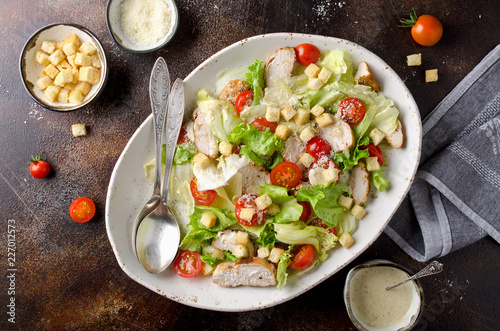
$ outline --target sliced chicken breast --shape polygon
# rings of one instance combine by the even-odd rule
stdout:
[[[291,162],[296,164],[302,172],[306,169],[304,165],[300,162],[299,163],[299,159],[306,150],[306,143],[302,142],[299,138],[295,137],[291,137],[286,140],[284,145],[283,156],[286,161]]]
[[[398,118],[397,121],[397,126],[396,130],[392,133],[390,134],[386,134],[385,137],[386,141],[394,148],[398,149],[402,147],[404,140],[404,138],[402,124]]]
[[[363,85],[370,86],[374,91],[378,92],[382,91],[381,90],[380,86],[369,70],[369,68],[366,62],[362,61],[359,65],[356,74],[354,78],[357,83]]]
[[[353,169],[351,173],[350,181],[349,182],[353,198],[355,203],[358,204],[365,203],[368,199],[369,192],[370,186],[369,174],[364,163],[360,161]]]
[[[224,287],[251,286],[263,287],[276,285],[276,271],[274,266],[260,257],[253,257],[255,258],[241,259],[233,263],[227,262],[219,264],[213,274],[213,281],[214,283]]]
[[[250,85],[244,81],[242,80],[236,79],[228,82],[222,90],[219,95],[219,99],[222,100],[227,101],[233,104],[234,106],[237,96],[242,92],[250,89]]]
[[[198,107],[193,114],[194,122],[193,129],[194,143],[196,148],[199,152],[204,154],[211,158],[217,157],[218,153],[218,140],[211,132],[210,122],[208,120],[206,114]]]
[[[266,59],[264,77],[267,87],[275,86],[272,83],[271,77],[276,76],[284,79],[291,77],[295,64],[296,57],[295,53],[295,49],[291,47],[284,47],[286,48],[281,48],[275,52],[269,55]]]
[[[271,184],[270,178],[270,174],[266,170],[266,169],[260,166],[251,163],[246,166],[240,169],[239,171],[242,175],[242,194],[254,194],[259,195],[259,187],[266,183]]]
[[[324,127],[319,127],[318,136],[329,143],[335,152],[342,152],[347,150],[353,145],[354,141],[354,137],[352,129],[350,125],[346,122],[341,119],[338,114],[334,116],[334,123]]]

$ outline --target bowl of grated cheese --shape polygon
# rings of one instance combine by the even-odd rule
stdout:
[[[155,51],[163,47],[171,41],[177,29],[179,20],[178,11],[174,0],[109,0],[106,12],[107,25],[113,39],[118,46],[125,51],[132,53],[145,53]]]

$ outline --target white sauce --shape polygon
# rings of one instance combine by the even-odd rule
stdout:
[[[401,270],[396,268],[384,266],[379,267],[369,267],[361,269],[354,275],[350,283],[350,303],[352,312],[358,320],[371,327],[382,329],[400,324],[407,320],[412,312],[412,304],[415,296],[419,296],[413,281],[387,291],[386,287],[394,285],[408,278],[408,274]]]

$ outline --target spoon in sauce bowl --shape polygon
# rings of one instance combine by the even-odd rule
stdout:
[[[440,263],[436,261],[433,261],[420,271],[414,275],[403,281],[399,283],[392,286],[386,287],[386,290],[390,290],[406,283],[413,280],[427,276],[432,275],[439,273],[443,270],[443,264]]]

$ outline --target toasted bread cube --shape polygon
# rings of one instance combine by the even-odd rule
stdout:
[[[352,207],[351,212],[356,218],[356,219],[361,220],[366,214],[366,210],[362,207],[359,205],[357,204]]]
[[[299,125],[302,125],[306,124],[309,119],[310,115],[310,112],[307,110],[300,108],[299,108],[294,118],[295,122]]]
[[[330,167],[322,173],[326,182],[329,183],[337,182],[339,179],[339,169],[332,167]]]
[[[84,42],[80,47],[80,52],[86,55],[93,55],[97,53],[97,48],[90,42]]]
[[[240,213],[239,218],[245,221],[250,222],[252,219],[255,213],[255,209],[253,208],[242,208],[240,211]]]
[[[281,108],[281,113],[284,119],[287,121],[291,120],[295,115],[296,114],[296,110],[290,105],[287,105],[287,106],[282,109]]]
[[[71,34],[67,36],[66,36],[64,40],[64,43],[71,43],[75,44],[76,47],[80,47],[81,45],[81,41],[79,37],[75,34]]]
[[[317,78],[319,73],[321,69],[316,64],[312,63],[305,69],[305,73],[308,77],[313,78]]]
[[[66,84],[65,84],[64,88],[65,88],[71,91],[71,90],[75,89],[76,85],[73,83],[68,83]]]
[[[282,140],[286,140],[288,138],[290,131],[290,130],[288,127],[281,124],[279,124],[276,129],[275,133],[278,139]]]
[[[323,85],[324,83],[321,79],[317,78],[313,78],[311,79],[310,79],[307,85],[307,86],[310,90],[315,91],[319,90]]]
[[[65,55],[64,54],[61,50],[58,49],[48,57],[50,61],[54,66],[58,65],[61,61],[65,59]]]
[[[48,76],[44,76],[40,78],[35,82],[35,86],[42,91],[46,89],[48,87],[53,84],[53,80]]]
[[[378,145],[381,141],[382,142],[385,137],[385,133],[384,133],[380,130],[377,128],[373,128],[375,129],[372,129],[369,135],[369,137],[372,141],[374,145]]]
[[[46,87],[44,94],[46,99],[47,99],[52,102],[55,102],[59,93],[60,89],[60,87],[53,85]]]
[[[368,170],[370,172],[376,171],[380,170],[380,165],[378,161],[378,157],[368,157],[367,159],[366,166],[366,170]]]
[[[48,54],[53,54],[56,49],[56,42],[48,40],[44,40],[41,45],[41,50]]]
[[[269,106],[266,111],[266,120],[268,120],[270,122],[278,122],[280,118],[280,109],[277,107],[275,107]]]
[[[223,156],[227,156],[231,155],[232,151],[232,144],[228,142],[222,141],[219,144],[219,151]]]
[[[81,103],[84,99],[84,97],[81,91],[76,89],[71,91],[70,92],[69,101],[70,103],[74,103],[76,104]]]
[[[324,186],[328,184],[326,181],[323,168],[318,167],[309,172],[308,176],[309,182],[313,185],[322,185]]]
[[[312,108],[310,112],[315,116],[317,117],[324,113],[325,111],[325,109],[321,106],[317,104],[318,105],[316,105]]]
[[[303,142],[307,142],[315,136],[313,129],[306,127],[300,132],[299,137]]]
[[[100,70],[92,67],[90,67],[84,66],[86,67],[81,67],[79,71],[79,80],[82,81],[86,81],[92,84],[96,84],[99,82],[100,78]]]
[[[340,195],[338,200],[338,204],[344,208],[348,210],[351,209],[352,206],[354,201],[353,198],[344,195]]]
[[[323,114],[317,117],[316,116],[316,121],[320,127],[324,127],[334,123],[333,115],[330,113],[323,113]]]
[[[73,69],[73,68],[66,60],[62,60],[56,67],[59,71]]]
[[[87,135],[86,126],[83,124],[73,124],[72,127],[72,133],[74,137],[84,136]]]
[[[325,83],[329,80],[332,75],[332,72],[328,69],[325,67],[323,67],[318,75],[318,79]]]
[[[217,218],[215,214],[208,212],[204,212],[206,213],[203,213],[201,218],[200,219],[200,223],[209,228],[213,227],[216,224]]]
[[[438,69],[432,69],[430,70],[426,70],[425,73],[425,82],[434,82],[438,80]]]
[[[73,68],[77,68],[79,66],[75,63],[76,55],[77,54],[75,54],[67,56],[67,61]]]
[[[53,79],[59,74],[59,71],[54,65],[50,64],[43,69],[43,73],[44,71],[46,75]]]
[[[208,276],[212,274],[215,269],[208,264],[204,263],[203,264],[201,271],[203,275],[204,276]]]
[[[418,54],[414,54],[410,55],[407,56],[407,65],[410,66],[420,66],[421,64],[421,55],[419,52]]]
[[[84,96],[88,95],[92,87],[92,86],[90,83],[86,82],[78,82],[74,88],[75,89],[80,90]]]
[[[212,256],[216,258],[221,260],[225,259],[225,256],[224,251],[221,250],[212,246],[207,246],[203,248],[203,252]]]
[[[273,247],[270,253],[269,257],[269,261],[274,263],[278,263],[280,259],[281,254],[284,252],[284,249],[277,247]]]
[[[61,71],[60,71],[54,80],[54,84],[63,87],[66,83],[70,83],[73,82],[74,78],[73,74],[71,70],[63,70]]]
[[[61,89],[58,95],[58,102],[63,103],[68,103],[69,99],[70,90],[64,88],[62,89]]]
[[[76,54],[77,50],[77,48],[75,44],[71,42],[69,43],[64,43],[62,50],[67,56]]]
[[[35,53],[35,60],[39,63],[45,66],[46,65],[50,64],[49,55],[43,51],[37,50]]]
[[[92,66],[95,68],[100,69],[102,66],[101,62],[97,54],[94,55],[93,54],[91,58],[92,62]]]
[[[351,235],[348,233],[346,232],[342,234],[343,235],[339,238],[339,242],[343,247],[348,248],[352,246],[355,242]]]
[[[273,216],[277,215],[280,211],[280,207],[276,204],[275,205],[274,203],[269,206],[267,211],[267,215]]]
[[[247,232],[243,231],[238,231],[236,237],[235,242],[240,245],[245,246],[246,246],[249,240],[249,235]]]
[[[82,53],[76,53],[75,61],[73,62],[79,66],[91,66],[92,64],[92,58]]]
[[[56,50],[58,49],[62,51],[63,50],[64,42],[65,41],[60,41],[56,42]]]
[[[272,202],[272,201],[269,195],[268,194],[264,194],[255,199],[255,202],[259,210],[263,210],[271,206]]]
[[[232,253],[233,253],[235,257],[240,258],[245,258],[249,256],[248,248],[245,246],[238,244],[232,249]]]
[[[301,163],[307,168],[309,168],[314,161],[316,160],[313,156],[306,152],[307,153],[303,153],[298,160]]]
[[[194,164],[198,166],[199,168],[204,169],[211,165],[212,163],[210,158],[204,154],[203,153],[199,153],[193,157],[193,160]]]
[[[268,257],[269,257],[270,253],[270,248],[267,246],[262,246],[258,248],[257,252],[257,256],[264,259]]]

